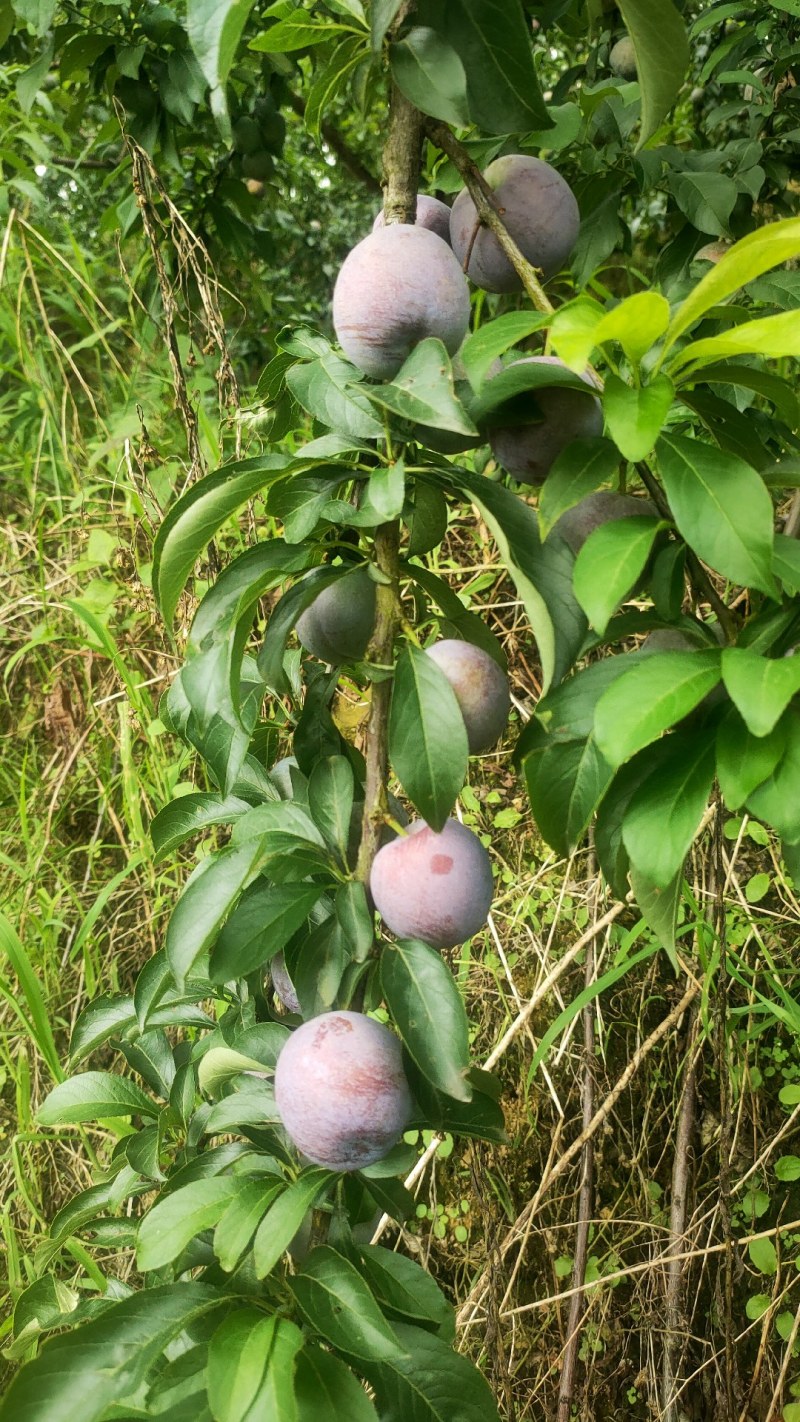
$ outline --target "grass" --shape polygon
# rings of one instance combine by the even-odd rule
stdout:
[[[775,1166],[797,1147],[800,1071],[796,896],[766,835],[745,820],[728,820],[715,841],[711,826],[693,865],[679,982],[662,954],[638,955],[650,942],[631,906],[611,918],[587,851],[561,861],[537,838],[507,747],[476,762],[461,813],[491,847],[499,878],[491,929],[452,962],[467,995],[475,1059],[493,1061],[503,1083],[509,1145],[498,1148],[443,1141],[417,1185],[418,1210],[400,1243],[425,1258],[461,1309],[461,1341],[484,1365],[508,1420],[555,1415],[567,1331],[581,1158],[560,1162],[581,1131],[585,1024],[593,1028],[594,1194],[589,1212],[588,1289],[572,1415],[602,1419],[668,1416],[659,1406],[668,1255],[689,1254],[676,1319],[685,1415],[717,1416],[732,1371],[754,1419],[769,1415],[798,1302],[799,1200],[793,1165]],[[148,583],[153,528],[183,472],[181,438],[156,327],[135,305],[111,261],[83,259],[77,242],[15,219],[1,245],[0,336],[5,380],[0,541],[2,916],[0,920],[0,1200],[6,1262],[4,1340],[8,1342],[13,1300],[42,1271],[49,1220],[100,1168],[114,1139],[104,1134],[38,1130],[35,1108],[63,1070],[70,1027],[87,1000],[126,987],[156,947],[191,855],[154,867],[147,837],[148,820],[194,773],[189,755],[162,731],[157,703],[179,656],[154,611]],[[539,690],[536,650],[485,528],[468,512],[457,518],[434,566],[495,627],[510,655],[518,720],[529,714]],[[57,1253],[56,1273],[66,1287],[97,1288],[106,1275],[130,1276],[130,1256],[108,1244],[93,1250],[79,1232]],[[687,1213],[676,1237],[673,1217],[682,1093],[690,1062],[698,1080]],[[697,982],[696,1006],[647,1046],[691,980]],[[193,394],[213,413],[213,372],[202,359],[193,369]],[[745,1242],[765,1229],[778,1245],[774,1271],[770,1254]],[[783,1403],[800,1390],[800,1369],[789,1357]],[[217,428],[209,412],[203,451],[214,458]],[[730,1208],[733,1245],[727,1272],[724,1211]],[[601,920],[605,925],[579,953],[574,945]],[[724,974],[717,924],[728,940]]]

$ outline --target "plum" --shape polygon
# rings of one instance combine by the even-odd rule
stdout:
[[[365,655],[374,628],[376,603],[376,587],[365,566],[361,567],[325,587],[297,620],[296,632],[302,646],[321,660],[335,665],[345,661],[357,661]]]
[[[491,866],[488,854],[476,834],[455,819],[449,819],[439,834],[421,820],[413,822],[407,834],[382,847],[374,859],[370,879],[370,889],[377,909],[389,929],[398,936],[417,938],[438,949],[459,945],[474,934],[485,924],[491,904],[493,889]]]
[[[530,263],[541,271],[545,282],[554,276],[566,263],[576,243],[580,226],[579,207],[570,187],[557,171],[544,161],[524,155],[506,155],[489,164],[483,176],[494,191],[503,221],[520,250]],[[484,290],[507,293],[522,290],[522,281],[492,232],[480,226],[476,208],[468,190],[464,189],[455,200],[451,213],[450,236],[454,254],[463,268],[472,281]]]
[[[553,526],[553,532],[561,536],[576,555],[592,532],[606,523],[633,516],[656,516],[657,510],[650,500],[609,490],[600,490],[590,494],[564,513]]]
[[[299,1014],[301,1010],[299,1000],[295,989],[286,967],[284,954],[280,950],[271,961],[270,968],[273,988],[275,993],[283,1005],[290,1013]]]
[[[449,245],[450,241],[450,210],[449,206],[435,197],[424,194],[418,194],[416,208],[415,225],[431,230]],[[373,225],[373,231],[383,228],[385,224],[385,216],[382,208],[376,216]]]
[[[469,325],[470,307],[469,289],[463,273],[447,243],[426,227],[394,223],[374,230],[349,253],[339,272],[333,295],[333,324],[344,353],[363,373],[381,379],[392,379],[418,342],[428,337],[438,337],[451,355],[459,348]]]
[[[499,738],[507,722],[510,706],[508,679],[494,658],[481,648],[463,640],[445,639],[426,649],[427,653],[443,673],[452,687],[464,720],[470,754],[475,755],[488,750]]]
[[[363,1014],[345,1010],[323,1013],[296,1029],[279,1053],[275,1075],[275,1098],[283,1126],[299,1151],[316,1164],[338,1171],[356,1171],[384,1157],[405,1129],[412,1113],[411,1095],[402,1065],[400,1041],[388,1028]]]
[[[638,74],[635,49],[631,37],[626,35],[619,39],[612,47],[609,54],[609,66],[614,74],[618,77],[628,81],[636,80]]]
[[[515,406],[518,410],[521,402],[531,400],[531,423],[499,425],[489,431],[489,442],[496,459],[517,481],[532,484],[542,483],[559,454],[575,439],[601,435],[603,427],[602,408],[586,378],[587,393],[564,387],[543,387],[516,398]],[[514,363],[506,369],[525,364],[549,364],[566,369],[562,361],[550,356],[534,356]],[[502,419],[502,408],[495,417]]]

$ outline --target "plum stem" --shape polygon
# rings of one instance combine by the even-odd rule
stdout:
[[[534,266],[528,262],[511,236],[502,218],[496,195],[463,145],[457,140],[449,127],[442,121],[427,119],[423,129],[433,144],[451,160],[463,179],[475,205],[480,225],[488,227],[496,237],[504,253],[516,271],[530,300],[536,309],[547,314],[553,314],[555,309],[545,293]]]

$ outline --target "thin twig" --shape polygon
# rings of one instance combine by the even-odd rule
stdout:
[[[475,205],[478,222],[492,231],[506,256],[516,271],[528,296],[536,309],[547,314],[553,314],[555,309],[543,290],[536,268],[528,262],[512,237],[502,219],[503,210],[498,203],[496,195],[463,145],[457,140],[448,126],[438,120],[426,119],[424,127],[427,135],[433,144],[449,157],[463,179]]]

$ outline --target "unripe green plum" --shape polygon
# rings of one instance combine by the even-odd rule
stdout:
[[[459,348],[469,325],[470,305],[468,284],[452,251],[442,239],[425,227],[394,224],[374,230],[349,253],[338,275],[333,296],[333,325],[345,355],[364,373],[380,379],[392,379],[417,344],[428,337],[438,337],[451,355]]]
[[[450,246],[450,209],[447,204],[429,194],[417,194],[415,225],[426,228],[432,231]],[[376,215],[373,225],[373,231],[385,227],[385,218],[383,208]]]
[[[275,171],[274,159],[264,148],[247,153],[243,156],[241,166],[244,177],[262,182],[269,178]]]
[[[296,626],[297,636],[303,647],[321,660],[336,665],[345,661],[359,661],[366,652],[375,625],[376,593],[375,584],[363,567],[338,579],[324,588],[298,619]]]
[[[475,755],[486,751],[497,742],[507,722],[510,709],[510,699],[508,679],[494,658],[481,648],[463,640],[444,639],[426,649],[427,655],[435,662],[452,687],[464,720],[470,754]]]
[[[555,524],[552,531],[562,537],[576,555],[592,532],[606,523],[634,516],[655,516],[658,512],[650,500],[608,490],[600,490],[590,494],[562,515]]]
[[[628,81],[636,80],[638,73],[635,50],[632,39],[626,35],[619,39],[612,47],[609,54],[609,66],[614,74],[618,77]]]
[[[233,141],[236,151],[245,155],[253,153],[263,147],[259,126],[255,119],[246,115],[239,118],[233,126]]]
[[[301,1010],[299,1000],[292,980],[287,970],[284,955],[282,951],[275,955],[271,962],[270,967],[273,989],[282,1004],[290,1013],[299,1014]]]
[[[514,407],[519,410],[520,402],[529,398],[531,406],[531,423],[499,425],[489,431],[489,442],[494,456],[507,472],[520,482],[531,484],[542,484],[559,454],[575,439],[601,435],[603,428],[603,416],[600,404],[586,379],[587,393],[564,387],[540,387],[526,396],[518,396]],[[535,356],[511,364],[507,369],[524,364],[549,364],[567,369],[559,359],[548,356]],[[503,418],[501,409],[493,418]]]
[[[570,187],[557,171],[544,161],[525,155],[506,155],[489,164],[483,175],[493,190],[507,229],[526,259],[541,272],[546,282],[565,265],[576,243],[580,227],[578,204]],[[451,215],[450,232],[453,252],[463,268],[469,254],[467,275],[480,288],[494,292],[514,292],[522,289],[522,281],[492,231],[480,226],[476,208],[468,190],[464,189],[455,200]]]
[[[332,1170],[354,1172],[386,1156],[409,1123],[412,1107],[411,1096],[402,1065],[401,1042],[388,1028],[359,1012],[335,1011],[319,1015],[295,1030],[280,1052],[275,1072],[275,1098],[283,1126],[299,1151],[314,1163]]]
[[[370,888],[375,905],[388,929],[401,938],[417,938],[438,949],[453,947],[462,943],[482,928],[488,916],[493,892],[491,865],[488,854],[476,834],[456,820],[449,819],[439,834],[421,820],[414,822],[407,833],[381,848],[374,859],[370,879]]]

